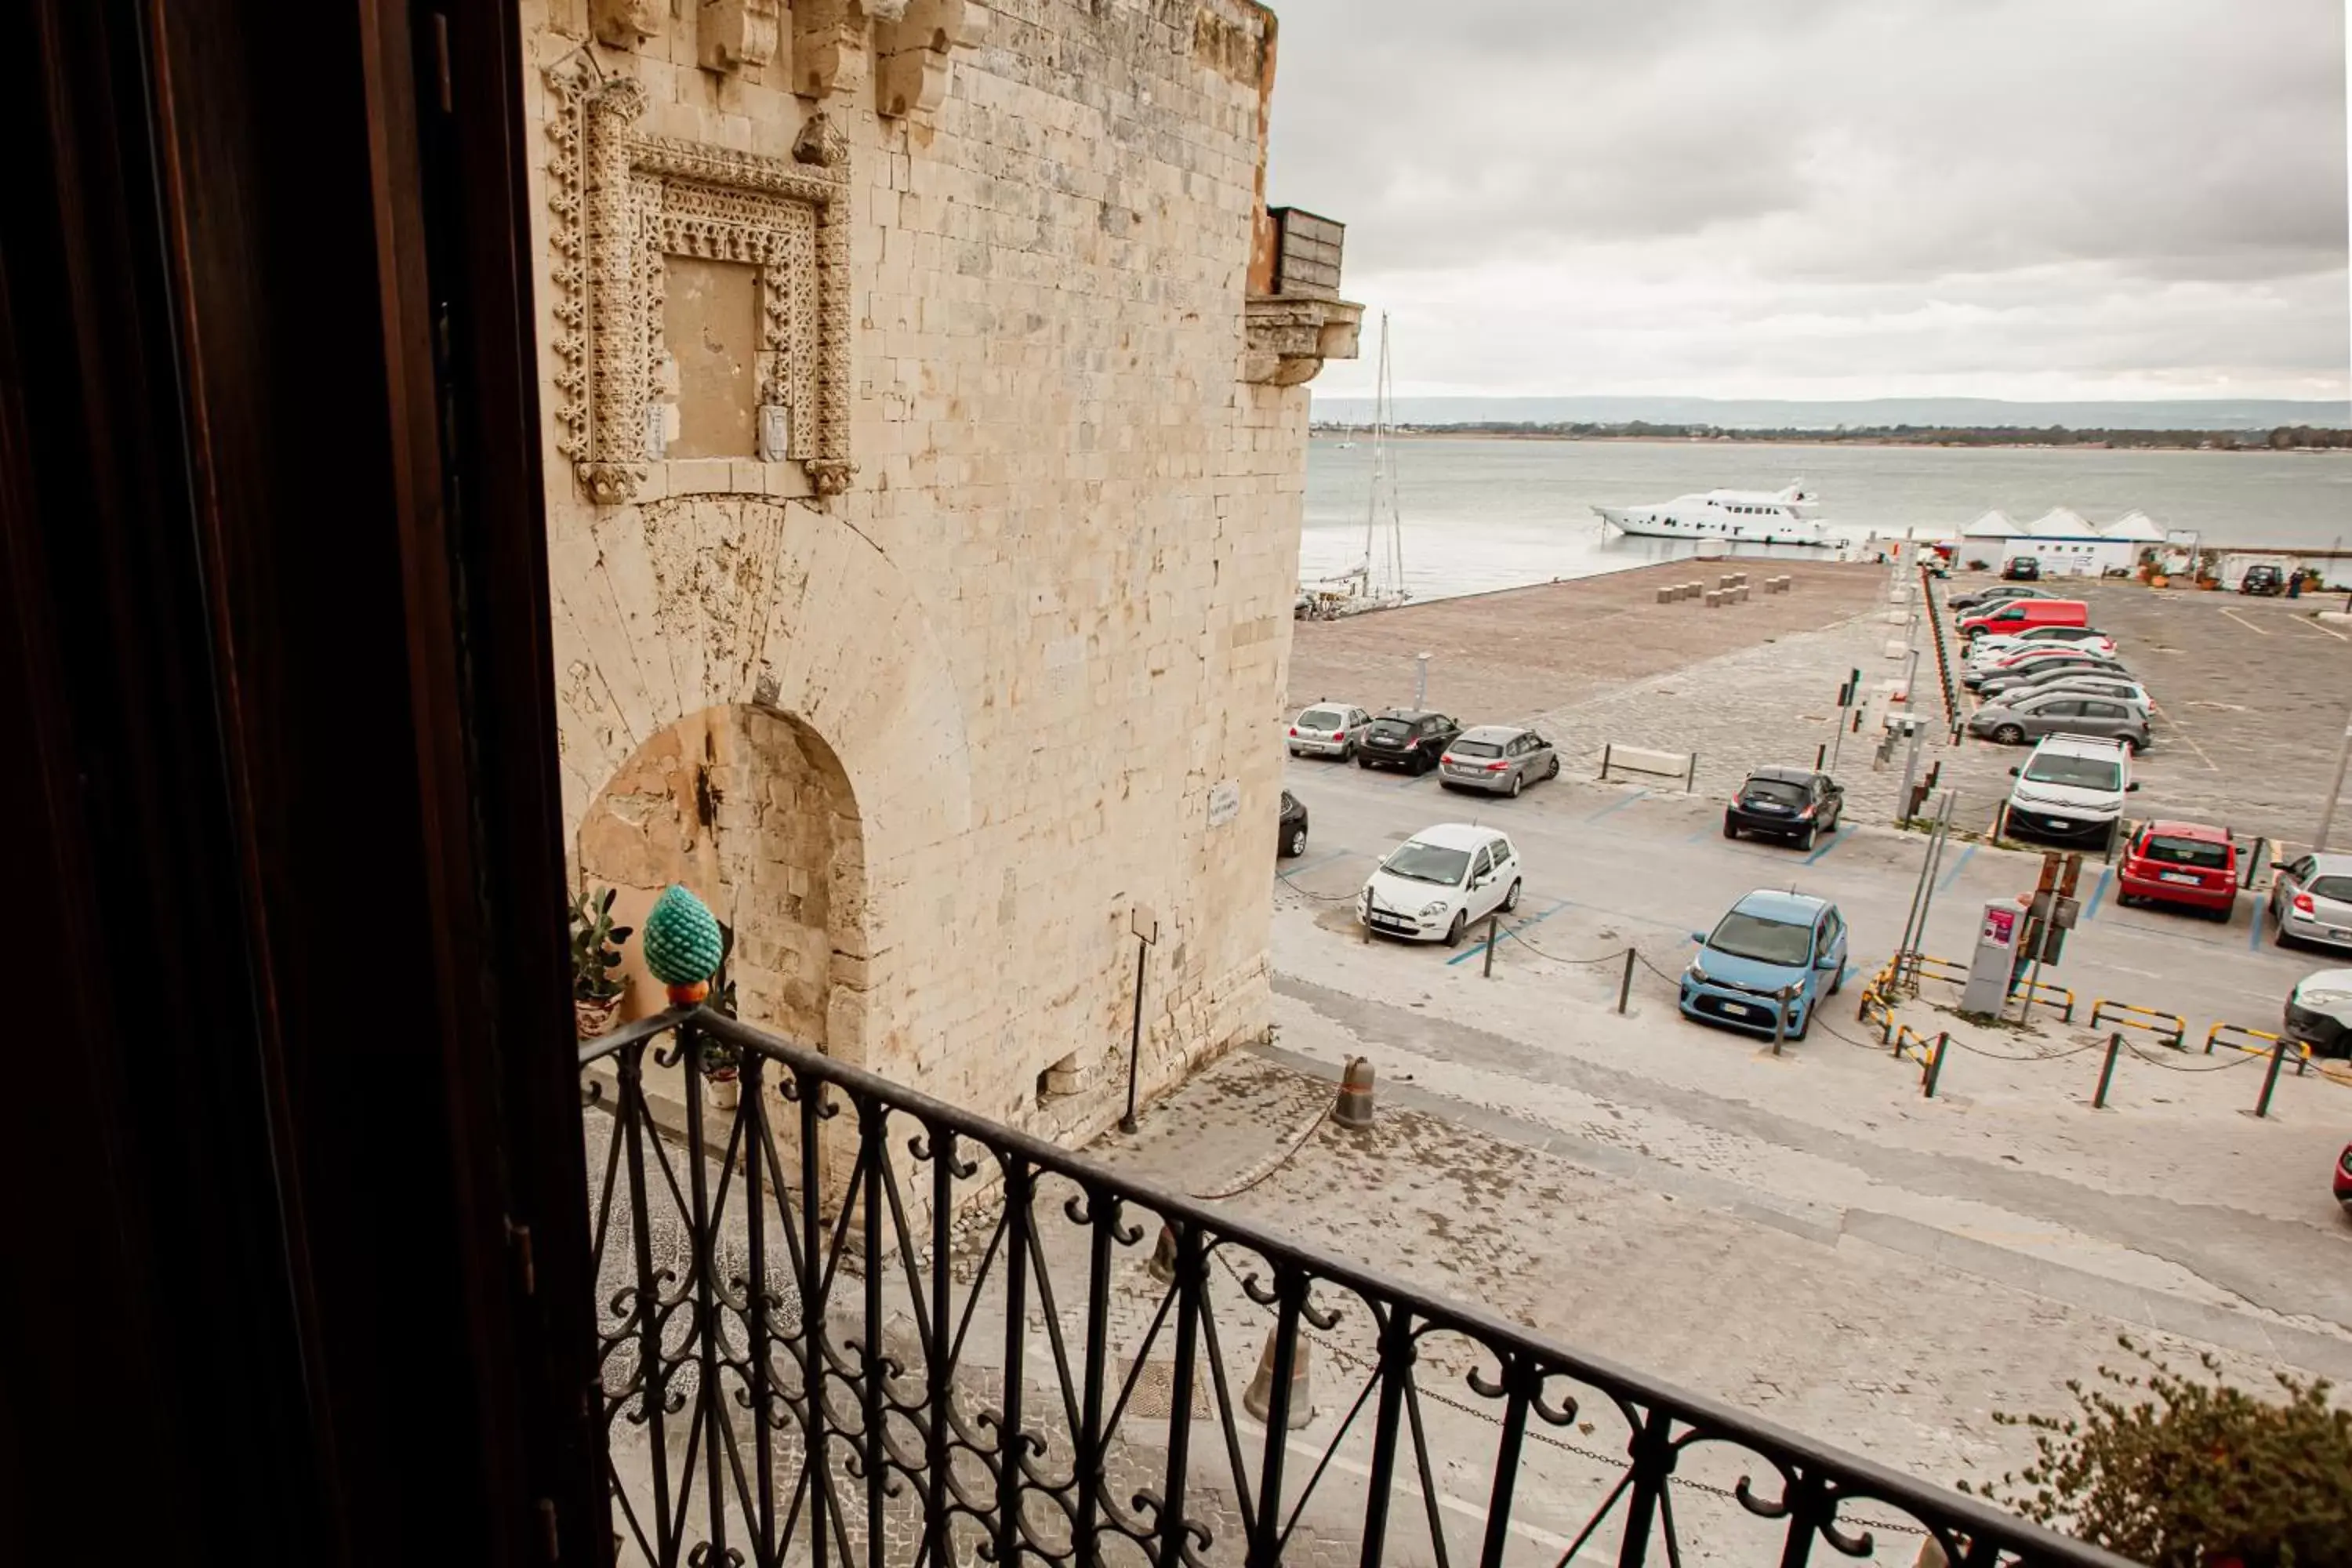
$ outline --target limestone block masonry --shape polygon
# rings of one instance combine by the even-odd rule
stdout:
[[[743,1016],[975,1110],[1067,1139],[1107,1127],[1123,1102],[1139,908],[1160,922],[1145,975],[1144,1095],[1267,1026],[1269,887],[1282,760],[1273,727],[1285,685],[1304,484],[1307,375],[1353,351],[1357,310],[1331,293],[1292,300],[1271,277],[1263,163],[1274,66],[1274,17],[1246,0],[523,0],[564,812],[575,876],[644,898],[673,877],[697,888],[732,926]]]

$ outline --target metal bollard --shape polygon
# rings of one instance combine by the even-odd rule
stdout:
[[[1147,1264],[1148,1272],[1157,1281],[1162,1284],[1172,1283],[1176,1278],[1178,1257],[1177,1239],[1171,1226],[1163,1221],[1151,1258]]]
[[[1784,985],[1775,995],[1774,1029],[1770,1052],[1776,1057],[1781,1056],[1787,1019],[1788,1003],[1793,988]]]
[[[2093,1103],[2093,1110],[2106,1109],[2105,1103],[2122,1042],[2121,1033],[2112,1031]]]
[[[1489,913],[1483,963],[1483,978],[1491,978],[1493,971],[1495,948],[1498,931],[1498,914]]]
[[[1933,1057],[1929,1060],[1923,1084],[1923,1098],[1933,1100],[1936,1094],[1943,1064],[1949,1048],[1948,1031],[1939,1033]]]
[[[1624,956],[1624,963],[1616,1010],[1621,1016],[1627,1012],[1631,985],[1638,955],[1637,949],[1629,946]]]
[[[1374,1071],[1367,1058],[1352,1057],[1348,1060],[1331,1117],[1335,1124],[1352,1131],[1370,1129],[1373,1121]]]
[[[1290,1335],[1291,1361],[1286,1380],[1288,1395],[1282,1402],[1281,1422],[1287,1430],[1307,1426],[1314,1415],[1310,1391],[1309,1342],[1305,1333],[1295,1329]],[[1276,1418],[1275,1395],[1284,1323],[1277,1321],[1265,1340],[1257,1369],[1244,1393],[1244,1405],[1248,1414],[1261,1423],[1272,1424]]]
[[[2274,1042],[2260,1096],[2252,1114],[2258,1119],[2266,1118],[2284,1059],[2285,1041]]]

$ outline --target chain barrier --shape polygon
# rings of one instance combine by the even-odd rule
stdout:
[[[1303,887],[1292,880],[1293,872],[1280,872],[1276,878],[1291,890],[1314,901],[1328,903],[1353,903],[1358,900],[1360,890],[1334,894],[1321,893]]]
[[[2224,1071],[2253,1062],[2270,1060],[2269,1054],[2242,1055],[2211,1065],[2197,1067],[2186,1066],[2144,1051],[2135,1042],[2126,1041],[2125,1047],[2135,1058],[2170,1071],[2188,1073],[2206,1073]]]
[[[1648,969],[1661,979],[1675,986],[1679,990],[1681,984],[1681,976],[1660,968],[1637,948],[1633,950],[1641,964]]]
[[[1992,1059],[2015,1062],[2058,1061],[2093,1050],[2104,1049],[2107,1042],[2103,1039],[2065,1050],[2013,1055],[1988,1050],[1954,1037],[1950,1042],[1971,1054]]]
[[[1554,963],[1569,966],[1594,966],[1602,964],[1622,963],[1624,949],[1592,958],[1569,958],[1551,953],[1520,933],[1517,930],[1508,927],[1500,927],[1500,932],[1543,958]]]

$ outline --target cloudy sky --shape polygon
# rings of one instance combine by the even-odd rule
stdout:
[[[1392,317],[1398,391],[1407,394],[1685,394],[1754,397],[1976,395],[2012,397],[2346,396],[2347,349],[2344,0],[1273,0],[1281,24],[1269,195],[1347,223],[1347,295]],[[1370,391],[1370,318],[1364,362],[1326,368],[1318,395]]]

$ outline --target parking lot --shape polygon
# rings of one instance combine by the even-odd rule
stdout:
[[[1853,1018],[1854,986],[1895,949],[1922,858],[1920,836],[1859,822],[1806,851],[1721,837],[1721,800],[1568,775],[1511,799],[1444,794],[1434,781],[1298,759],[1286,781],[1313,814],[1307,853],[1278,866],[1273,950],[1278,1039],[1246,1063],[1221,1067],[1202,1092],[1303,1105],[1354,1055],[1370,1058],[1404,1142],[1324,1137],[1250,1198],[1329,1246],[1480,1298],[1532,1324],[1837,1440],[1885,1447],[1939,1480],[1978,1475],[2023,1457],[1991,1410],[2052,1409],[2129,1333],[2178,1358],[2212,1352],[2233,1379],[2258,1384],[2275,1367],[2352,1376],[2352,1229],[2327,1192],[2328,1171],[2352,1129],[2352,1079],[2286,1073],[2266,1119],[2250,1116],[2267,1063],[2199,1047],[2212,1021],[2274,1027],[2287,987],[2330,958],[2280,952],[2254,935],[2246,898],[2228,924],[2119,906],[2106,868],[2086,868],[2083,920],[2052,978],[2077,998],[2073,1022],[2044,1015],[2031,1032],[1977,1032],[1926,1100],[1918,1060],[1896,1058]],[[1804,1044],[1783,1047],[1682,1019],[1673,977],[1730,901],[1761,887],[1833,899],[1851,924],[1854,969]],[[1508,833],[1525,865],[1526,892],[1492,955],[1475,936],[1458,947],[1364,939],[1351,900],[1376,858],[1437,821],[1474,821]],[[1957,844],[1938,879],[1927,950],[1965,960],[1982,904],[2031,888],[2039,854]],[[2093,1003],[2116,1000],[2184,1015],[2189,1049],[2136,1036],[2094,1110],[2106,1026],[2085,1027]],[[1179,1118],[1166,1152],[1192,1181],[1265,1162],[1264,1136]],[[1931,1033],[1957,992],[1932,982],[1906,1016]],[[1638,953],[1621,1015],[1627,948]]]
[[[1853,822],[1809,852],[1721,835],[1721,800],[1566,775],[1513,800],[1445,793],[1434,781],[1295,759],[1286,780],[1313,815],[1308,853],[1280,868],[1285,888],[1318,907],[1325,930],[1353,936],[1352,896],[1375,860],[1417,829],[1437,821],[1475,821],[1509,832],[1526,864],[1526,892],[1509,925],[1524,938],[1500,949],[1500,963],[1539,962],[1541,954],[1586,958],[1635,945],[1655,966],[1638,970],[1643,984],[1671,994],[1656,971],[1675,974],[1689,956],[1692,931],[1707,929],[1739,895],[1758,888],[1789,888],[1834,900],[1851,925],[1854,972],[1871,973],[1891,956],[1899,940],[1927,847],[1922,836]],[[2083,919],[2051,980],[2077,993],[2084,1016],[2093,1001],[2112,998],[2183,1015],[2199,1038],[2214,1021],[2275,1029],[2285,993],[2302,976],[2334,961],[2320,952],[2278,951],[2254,919],[2256,900],[2246,893],[2228,922],[2118,904],[2112,868],[2094,860],[2084,868]],[[1955,842],[1938,873],[1924,950],[1966,963],[1983,904],[2032,890],[2042,862],[2038,852]],[[1397,949],[1391,962],[1457,966],[1477,963],[1467,945],[1459,951]],[[1595,969],[1583,993],[1612,999],[1619,976]]]
[[[2352,699],[2352,627],[2320,623],[2311,612],[2341,605],[2341,597],[2299,600],[2147,588],[2135,583],[2066,580],[2063,586],[2089,603],[2092,623],[2116,637],[2119,656],[2147,688],[2156,703],[2156,744],[2135,766],[2141,786],[2135,815],[2195,820],[2307,847],[2329,783]],[[1970,741],[1946,753],[1945,781],[1961,791],[1960,821],[1984,825],[2009,788],[2008,768],[2019,761],[2019,750]],[[1985,588],[1983,574],[1962,574],[1944,586],[1958,593]]]

